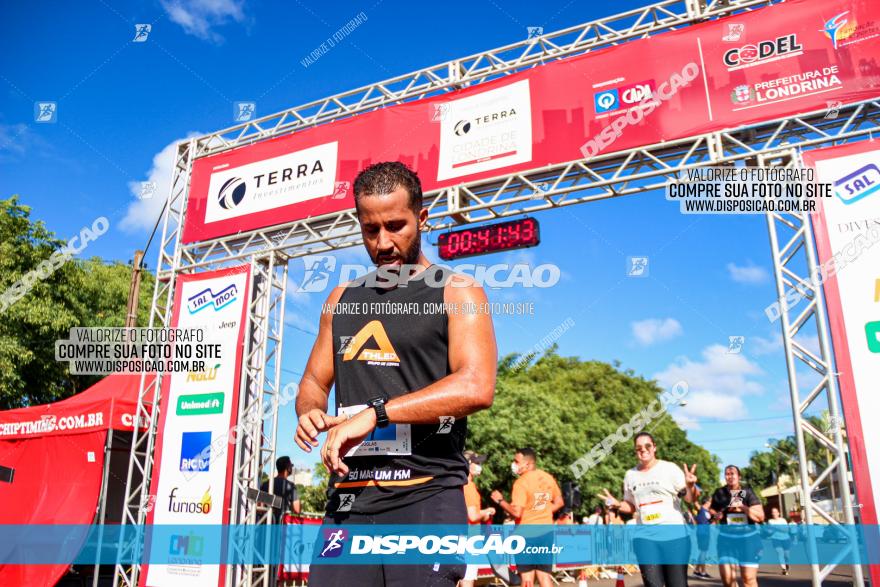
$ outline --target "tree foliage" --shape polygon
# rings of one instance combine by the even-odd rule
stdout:
[[[777,473],[780,477],[787,475],[791,481],[786,486],[796,483],[799,478],[798,454],[795,436],[791,435],[779,440],[770,440],[766,451],[756,451],[751,454],[748,466],[742,470],[743,479],[757,491],[775,484]],[[813,462],[815,466],[825,466],[831,462],[832,456],[825,446],[820,443],[811,435],[805,433],[804,438],[807,460]],[[832,433],[832,425],[827,411],[818,416],[814,415],[805,417],[813,427],[831,437]]]
[[[71,260],[54,269],[48,277],[35,279],[25,295],[7,307],[0,317],[0,410],[57,401],[81,391],[96,381],[99,377],[69,375],[67,363],[55,361],[55,340],[67,338],[70,327],[103,326],[124,326],[132,266],[118,262],[106,263],[97,258],[83,260]],[[46,228],[43,222],[30,220],[30,207],[19,204],[17,196],[0,201],[0,294],[8,291],[66,244]],[[138,326],[146,325],[153,283],[152,274],[142,272]]]
[[[583,497],[582,506],[575,512],[577,516],[583,515],[602,502],[595,496],[605,487],[622,498],[622,482],[625,472],[636,464],[632,442],[617,444],[607,458],[576,481],[570,466],[640,410],[658,398],[663,390],[654,382],[604,362],[559,356],[554,346],[535,362],[522,364],[515,355],[503,358],[500,362],[494,403],[492,408],[469,417],[468,448],[489,456],[476,483],[485,497],[494,488],[502,489],[508,495],[514,479],[509,467],[516,449],[527,446],[536,449],[538,456],[538,467],[554,475],[559,483],[575,480]],[[718,462],[708,451],[688,440],[686,434],[668,414],[649,422],[645,429],[653,434],[658,446],[657,457],[679,464],[697,464],[697,473],[704,492],[713,489],[719,476]]]
[[[298,486],[298,491],[301,503],[302,511],[308,513],[315,513],[324,514],[327,500],[327,490],[329,478],[329,474],[322,464],[319,463],[314,466],[314,477],[311,486]]]

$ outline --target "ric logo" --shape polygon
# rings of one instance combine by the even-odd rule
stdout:
[[[870,163],[834,182],[834,186],[836,194],[844,204],[849,205],[854,203],[880,190],[880,169],[876,164]]]

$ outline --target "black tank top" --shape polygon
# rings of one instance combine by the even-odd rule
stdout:
[[[346,288],[333,312],[332,326],[337,414],[353,406],[363,406],[372,399],[383,395],[389,400],[424,388],[449,374],[447,313],[443,310],[444,287],[453,273],[433,265],[402,286],[391,289],[371,286],[370,276]],[[339,512],[376,513],[417,502],[448,488],[463,486],[467,481],[467,464],[462,454],[467,430],[466,419],[443,418],[430,425],[391,425],[373,432],[354,456],[343,458],[350,470],[346,477],[331,476],[328,488],[328,514]]]

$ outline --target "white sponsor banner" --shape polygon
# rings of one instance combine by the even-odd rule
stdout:
[[[876,505],[880,503],[880,428],[871,419],[880,412],[880,394],[877,389],[880,378],[880,245],[875,245],[880,235],[880,144],[866,142],[804,154],[805,160],[816,168],[816,181],[833,184],[834,197],[822,199],[821,210],[816,219],[816,237],[822,266],[839,265],[840,269],[824,283],[841,392],[859,499],[862,504],[863,524],[877,524]]]
[[[222,164],[212,171],[208,192],[205,222],[209,223],[269,210],[331,195],[334,191],[339,143],[336,141],[232,168]]]
[[[246,266],[229,271],[219,271],[194,278],[180,278],[175,306],[178,328],[204,328],[205,349],[213,356],[204,357],[207,367],[204,373],[175,372],[170,374],[162,391],[162,412],[150,493],[156,496],[150,523],[174,525],[217,525],[228,523],[229,462],[233,451],[235,434],[230,432],[237,419],[237,392],[240,370],[238,354],[250,273]],[[202,551],[201,544],[184,536],[172,536],[168,545],[155,542],[151,545],[154,553],[167,554],[174,564],[154,564],[148,566],[143,585],[154,587],[185,585],[217,587],[221,580],[221,564],[200,564],[200,556],[217,555]]]
[[[523,80],[506,86],[449,102],[448,107],[441,121],[438,181],[501,168],[511,165],[530,161],[532,157],[532,130],[529,80]]]

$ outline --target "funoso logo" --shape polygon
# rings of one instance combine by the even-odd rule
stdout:
[[[178,487],[174,487],[169,494],[169,511],[173,513],[186,513],[209,514],[212,508],[212,501],[210,493],[210,486],[205,492],[200,501],[187,501],[178,499],[177,496]]]

